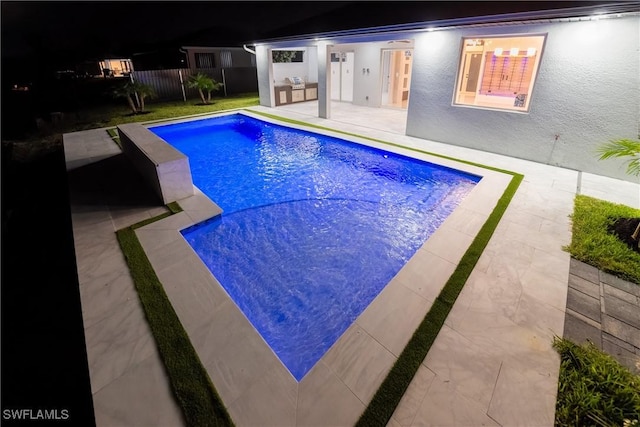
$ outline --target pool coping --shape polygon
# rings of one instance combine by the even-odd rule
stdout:
[[[135,231],[172,304],[231,416],[237,424],[284,425],[311,424],[354,424],[367,405],[444,285],[512,179],[511,175],[389,144],[334,131],[280,121],[244,110],[211,115],[211,117],[239,113],[265,121],[339,138],[457,169],[483,177],[465,199],[320,360],[298,384],[209,272],[180,234],[180,230],[217,215],[221,210],[198,190],[195,196],[179,201],[184,211]],[[206,119],[198,117],[148,124],[152,126]]]

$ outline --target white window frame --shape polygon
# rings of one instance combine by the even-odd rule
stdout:
[[[510,34],[466,36],[461,38],[458,69],[453,94],[452,105],[456,107],[473,108],[502,111],[516,113],[529,113],[531,106],[532,99],[548,33],[522,33],[520,34]],[[492,73],[491,77],[485,72],[490,66],[486,61],[489,56],[503,62],[496,78]],[[470,55],[474,55],[474,61],[479,53],[481,62],[477,67],[477,76],[473,73],[469,73]],[[513,39],[525,39],[531,37],[531,41],[524,46],[506,46]],[[509,81],[509,77],[517,76],[517,70],[520,70],[520,84],[515,88],[511,89],[511,85],[514,80]],[[505,89],[500,89],[500,85],[505,83],[509,85],[509,91],[514,90],[513,94],[507,94]],[[528,83],[523,89],[521,81],[526,71]],[[464,86],[474,85],[475,81],[475,91],[463,91]],[[490,93],[492,89],[498,90],[498,94]],[[482,40],[482,45],[474,46],[474,42],[480,43]],[[489,77],[491,81],[488,85],[488,91],[486,81]],[[498,84],[498,88],[495,87],[494,78]],[[503,38],[505,46],[500,45]],[[474,75],[469,83],[470,74]],[[507,65],[512,61],[513,66]]]

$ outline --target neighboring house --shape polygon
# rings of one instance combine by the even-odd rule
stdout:
[[[146,71],[150,70],[188,68],[193,70],[197,69],[232,68],[256,68],[255,56],[244,49],[240,47],[215,47],[193,46],[185,46],[181,47],[163,48],[151,51],[136,53],[133,56],[136,71]]]
[[[227,68],[256,67],[255,56],[244,49],[239,47],[209,47],[185,46],[180,49],[185,53],[187,60],[187,68],[195,69],[202,68]]]
[[[331,118],[331,100],[363,106],[407,109],[407,135],[632,181],[621,162],[596,160],[595,147],[612,139],[637,138],[640,124],[640,2],[596,4],[575,8],[423,22],[259,41],[255,45],[261,105],[274,107],[292,101],[282,93],[283,87],[291,87],[291,77],[297,77],[306,83],[317,84],[318,116]],[[298,60],[286,63],[276,62],[282,51],[299,51]]]
[[[106,57],[109,59],[98,59],[94,58],[63,65],[61,69],[55,71],[57,79],[66,78],[83,78],[128,77],[133,70],[133,65],[131,59],[125,58]]]
[[[253,92],[257,92],[257,75],[255,59],[255,55],[240,47],[215,47],[186,46],[178,48],[165,48],[133,55],[135,70],[132,74],[134,80],[153,86],[156,92],[156,100],[186,100],[192,98],[199,98],[197,89],[189,88],[186,83],[190,77],[198,73],[203,73],[223,84],[220,94],[224,95]]]
[[[103,76],[106,77],[128,77],[133,70],[133,65],[131,59],[125,58],[114,58],[112,59],[105,59],[101,60],[98,64]]]

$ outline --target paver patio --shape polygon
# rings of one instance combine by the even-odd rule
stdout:
[[[579,343],[589,341],[615,358],[634,373],[640,376],[640,286],[626,281],[572,258],[570,269],[569,284],[564,337]]]

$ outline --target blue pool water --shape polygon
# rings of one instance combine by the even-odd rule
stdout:
[[[337,139],[268,123],[238,114],[192,122],[154,127],[149,129],[188,156],[194,184],[223,209],[222,217],[183,230],[183,235],[256,329],[299,382],[453,210],[478,181],[478,177],[436,165]]]

